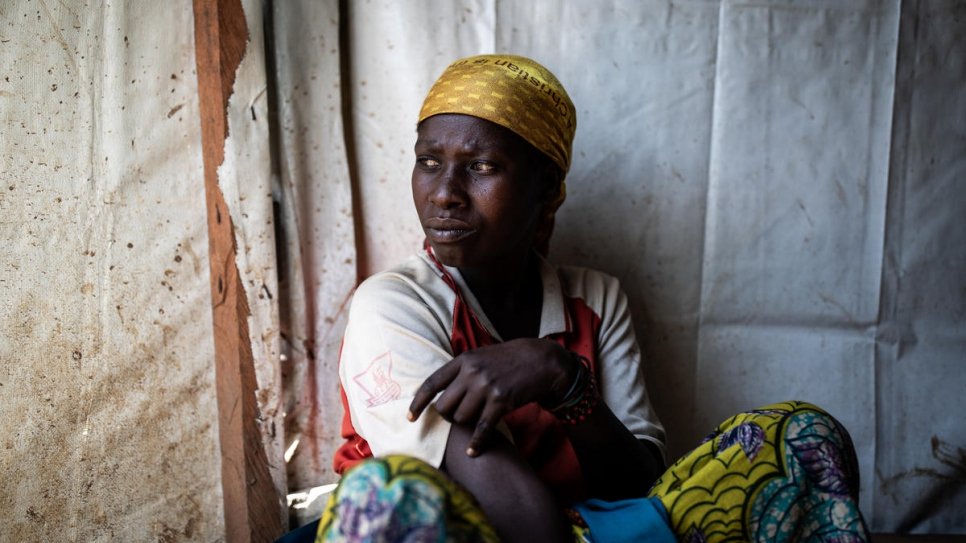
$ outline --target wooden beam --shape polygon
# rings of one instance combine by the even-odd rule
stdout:
[[[204,171],[204,183],[208,221],[210,275],[215,351],[215,366],[226,540],[233,542],[251,542],[272,541],[283,533],[284,502],[277,492],[269,472],[266,452],[256,420],[258,409],[255,392],[257,385],[247,319],[250,313],[247,299],[236,263],[236,247],[231,217],[218,183],[217,170],[224,160],[224,144],[228,134],[227,106],[233,88],[236,70],[244,55],[248,37],[247,21],[240,0],[193,0],[195,28],[195,43]]]

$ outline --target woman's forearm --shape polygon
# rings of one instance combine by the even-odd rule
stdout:
[[[591,497],[609,500],[616,500],[644,496],[666,467],[657,449],[636,438],[601,400],[594,410],[582,422],[567,426],[569,437],[576,453]]]
[[[465,453],[473,432],[464,426],[454,424],[450,432],[444,459],[443,469],[455,480],[465,487],[477,500],[503,541],[532,543],[537,542],[572,541],[568,522],[549,490],[537,477],[512,445],[501,435],[495,436],[487,450],[479,456],[471,457]]]

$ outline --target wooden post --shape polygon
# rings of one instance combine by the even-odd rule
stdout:
[[[257,385],[247,320],[250,310],[236,263],[236,247],[231,217],[218,184],[217,170],[224,159],[224,143],[228,135],[227,109],[237,69],[245,52],[248,36],[247,22],[240,0],[193,0],[195,28],[195,44],[209,241],[210,281],[213,311],[216,387],[218,409],[226,540],[233,542],[251,542],[272,541],[283,533],[283,503],[275,488],[269,472],[266,453],[256,419],[258,411],[255,393]]]

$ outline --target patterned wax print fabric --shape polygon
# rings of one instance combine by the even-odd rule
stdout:
[[[415,458],[399,455],[391,455],[386,457],[368,459],[346,472],[337,488],[329,498],[318,525],[315,543],[422,543],[437,542],[498,543],[500,539],[471,494],[440,471]],[[577,516],[571,528],[576,542],[590,542],[588,529]]]
[[[858,505],[859,478],[855,451],[847,431],[834,418],[815,406],[801,402],[785,402],[738,414],[722,423],[700,446],[671,466],[653,486],[649,495],[659,498],[667,510],[671,527],[681,541],[693,542],[734,541],[779,542],[865,542],[870,538]]]
[[[781,542],[869,542],[869,534],[857,505],[858,479],[854,450],[847,432],[836,420],[816,406],[800,402],[785,402],[742,413],[725,421],[701,445],[670,467],[651,489],[649,497],[608,503],[593,500],[577,503],[570,512],[575,542],[620,543],[642,541],[724,542],[728,541]],[[410,458],[396,456],[368,460],[347,473],[328,503],[317,533],[317,541],[381,542],[396,541],[497,541],[495,531],[470,495],[442,473],[423,462]]]
[[[405,456],[394,455],[363,462],[345,474],[339,486],[330,497],[320,521],[316,539],[316,543],[337,542],[358,542],[377,543],[457,541],[471,543],[499,542],[499,538],[470,494],[438,470],[415,458]]]

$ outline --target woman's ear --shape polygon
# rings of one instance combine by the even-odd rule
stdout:
[[[546,164],[539,169],[540,179],[535,180],[540,184],[540,207],[539,216],[534,236],[533,246],[539,254],[547,256],[549,247],[549,241],[553,231],[555,213],[563,199],[563,174],[549,159]]]
[[[559,168],[551,160],[546,160],[540,169],[541,201],[545,205],[557,201],[560,195],[560,191],[562,186],[562,175]]]

